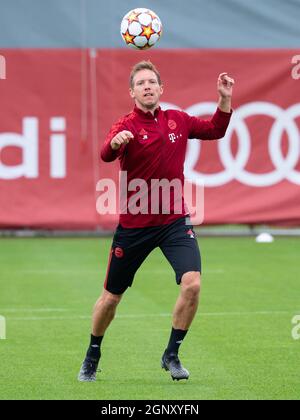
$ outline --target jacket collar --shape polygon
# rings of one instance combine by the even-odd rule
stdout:
[[[160,105],[156,110],[155,109],[154,116],[150,111],[146,112],[145,112],[139,108],[135,105],[134,110],[135,113],[144,118],[148,119],[152,119],[157,118],[159,113],[160,113],[161,109]]]

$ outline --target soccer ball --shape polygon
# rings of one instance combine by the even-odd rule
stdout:
[[[152,47],[159,40],[162,33],[162,24],[158,16],[152,11],[148,9],[144,8],[137,8],[127,13],[123,18],[121,24],[121,35],[125,43],[130,47],[137,49],[144,50]]]

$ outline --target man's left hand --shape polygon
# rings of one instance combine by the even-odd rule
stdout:
[[[221,73],[218,78],[217,85],[219,95],[223,98],[231,98],[232,94],[233,87],[234,83],[235,83],[233,78],[229,77],[227,73],[225,72],[223,73]]]

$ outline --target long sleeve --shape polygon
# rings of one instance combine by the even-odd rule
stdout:
[[[217,108],[217,109],[211,120],[204,120],[200,118],[191,116],[185,113],[187,120],[189,132],[188,138],[195,138],[203,140],[211,140],[223,138],[226,132],[232,114],[232,110],[230,113],[224,112]]]
[[[118,158],[119,157],[121,157],[123,153],[126,146],[127,145],[123,145],[117,150],[113,150],[110,145],[111,141],[115,135],[124,130],[126,130],[126,127],[124,126],[122,121],[113,125],[106,138],[101,150],[101,159],[105,162],[111,162]]]

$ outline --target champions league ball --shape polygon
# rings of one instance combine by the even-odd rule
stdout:
[[[121,35],[124,41],[129,47],[142,50],[148,49],[155,45],[158,40],[159,40],[162,33],[162,24],[158,16],[152,11],[148,9],[144,8],[137,8],[127,13],[123,18],[121,24]]]

